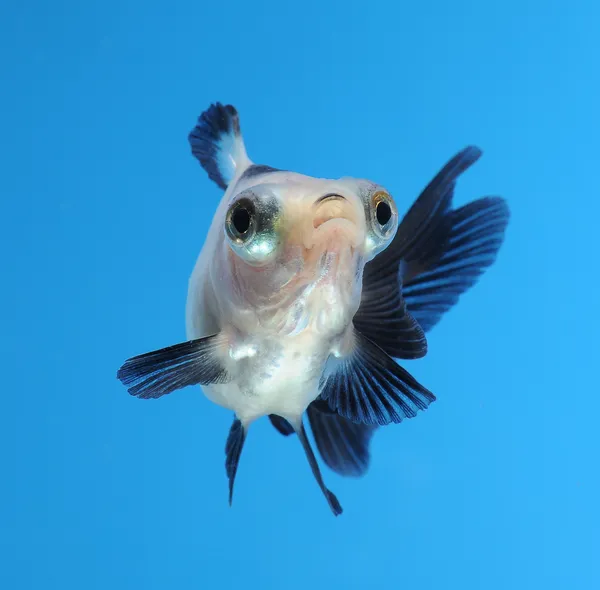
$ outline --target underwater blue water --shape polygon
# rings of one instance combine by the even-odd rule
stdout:
[[[2,319],[2,406],[0,410],[0,587],[5,589],[334,588],[589,589],[600,586],[599,450],[598,319],[599,116],[599,7],[594,1],[414,2],[304,2],[286,6],[278,2],[7,1],[0,8]],[[439,399],[415,419],[382,430],[374,437],[372,468],[363,480],[342,479],[326,469],[323,475],[346,509],[338,520],[328,510],[295,437],[284,439],[264,420],[252,426],[240,465],[233,507],[228,508],[223,446],[232,417],[191,388],[151,402],[130,397],[114,375],[126,357],[183,340],[187,281],[221,193],[190,154],[186,136],[200,112],[217,99],[237,106],[248,150],[254,161],[318,176],[368,177],[390,188],[403,212],[447,159],[469,143],[482,147],[485,156],[458,182],[457,205],[487,194],[506,196],[513,216],[497,262],[430,334],[428,356],[407,366]]]

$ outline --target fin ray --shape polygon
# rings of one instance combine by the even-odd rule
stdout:
[[[154,399],[191,385],[202,385],[227,382],[230,378],[220,360],[219,353],[225,341],[220,334],[210,336],[185,342],[133,357],[127,360],[117,372],[117,378],[127,387],[131,395],[143,399]]]
[[[320,395],[326,400],[331,408],[342,416],[356,423],[374,425],[386,425],[390,423],[400,423],[403,419],[415,417],[419,410],[424,410],[436,399],[433,393],[423,386],[380,347],[355,329],[355,347],[352,354],[339,362],[338,366],[324,379]]]
[[[407,306],[424,331],[429,331],[437,324],[443,315],[457,303],[461,295],[476,283],[484,271],[494,263],[503,241],[510,214],[506,201],[499,197],[485,197],[453,211],[450,216],[452,224],[449,236],[444,245],[444,250],[438,260],[428,270],[408,279],[403,288],[403,293]]]
[[[379,289],[367,288],[363,293],[360,306],[352,320],[356,329],[378,345],[394,358],[405,359],[416,359],[424,357],[427,352],[427,340],[421,327],[408,311],[400,289],[392,289],[388,286]]]

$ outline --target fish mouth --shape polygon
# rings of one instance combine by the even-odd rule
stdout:
[[[319,198],[315,204],[315,211],[313,219],[313,226],[316,230],[322,225],[333,219],[344,217],[346,217],[348,212],[347,210],[350,209],[348,201],[343,196],[339,195],[331,194]]]
[[[317,261],[316,266],[319,277],[317,284],[321,285],[345,282],[344,277],[349,278],[355,276],[355,269],[359,259],[359,246],[363,239],[363,233],[354,221],[345,217],[332,216],[326,219],[321,219],[312,233],[311,259]]]
[[[313,233],[312,247],[323,247],[328,251],[338,251],[350,249],[354,250],[360,242],[360,233],[355,223],[345,218],[335,217],[322,222]]]
[[[356,211],[352,204],[345,197],[338,195],[326,195],[317,200],[314,207],[312,239],[312,247],[322,245],[328,250],[336,251],[350,247],[353,249],[357,247],[361,240],[362,232],[359,227]]]

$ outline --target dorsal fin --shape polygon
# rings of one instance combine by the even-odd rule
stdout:
[[[196,125],[188,137],[192,152],[213,181],[221,188],[225,190],[232,180],[243,172],[252,163],[247,156],[240,128],[238,112],[232,105],[223,105],[217,102],[213,104],[201,114]]]

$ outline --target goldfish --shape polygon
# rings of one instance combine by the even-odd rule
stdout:
[[[334,515],[342,514],[341,503],[325,483],[303,422],[306,415],[319,452],[326,465],[341,475],[358,477],[365,474],[370,460],[369,443],[377,428],[417,416],[437,398],[406,369],[403,362],[424,357],[429,349],[426,334],[495,261],[510,217],[507,202],[500,196],[483,197],[456,209],[452,204],[457,180],[483,153],[475,146],[467,146],[445,164],[402,217],[392,192],[377,182],[353,177],[317,178],[252,162],[247,152],[236,107],[215,102],[201,114],[188,137],[192,154],[223,193],[189,280],[186,307],[186,341],[127,359],[116,375],[134,397],[153,400],[188,386],[199,386],[210,401],[234,413],[225,447],[230,506],[238,467],[250,425],[265,416],[283,436],[297,435],[316,481]]]

